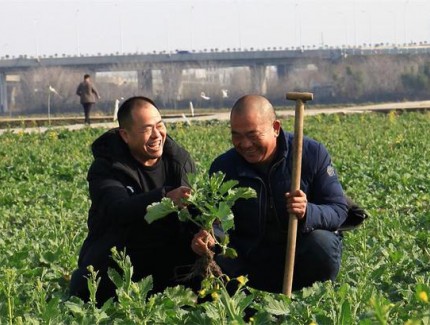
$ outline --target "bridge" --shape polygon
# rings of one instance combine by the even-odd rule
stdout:
[[[430,54],[430,46],[408,46],[405,47],[334,48],[304,49],[305,48],[261,50],[246,50],[199,52],[179,51],[172,53],[131,54],[120,54],[89,56],[68,56],[32,57],[22,56],[15,58],[0,58],[0,112],[8,112],[8,99],[10,95],[8,91],[8,75],[18,75],[23,72],[32,69],[54,67],[62,67],[76,69],[83,69],[92,73],[114,71],[137,71],[138,88],[144,90],[143,94],[152,97],[153,89],[153,70],[159,70],[163,84],[173,84],[174,93],[180,88],[182,75],[182,71],[186,69],[205,69],[216,68],[249,67],[251,81],[255,92],[263,94],[266,92],[266,67],[275,65],[278,76],[282,78],[287,74],[293,64],[299,61],[303,63],[312,63],[323,60],[329,60],[333,62],[352,56],[419,54]]]

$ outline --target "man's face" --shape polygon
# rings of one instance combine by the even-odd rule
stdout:
[[[128,128],[120,129],[121,136],[128,146],[132,155],[145,166],[151,166],[155,164],[162,155],[163,151],[163,147],[167,136],[166,128],[157,109],[149,103],[146,103],[142,106],[136,107],[132,109],[131,113],[133,121],[132,126]]]
[[[280,127],[280,123],[277,119],[273,122],[263,118],[259,115],[257,111],[248,111],[250,112],[238,113],[233,113],[230,120],[231,126],[232,143],[239,154],[248,162],[252,164],[260,164],[270,162],[274,157],[276,150],[276,142]]]

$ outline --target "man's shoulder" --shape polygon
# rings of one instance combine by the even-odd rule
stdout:
[[[323,144],[320,142],[312,138],[307,136],[303,136],[303,154],[315,153],[315,154],[321,150],[321,148],[325,148]],[[293,146],[294,138],[294,134],[290,132],[286,132],[284,131],[285,142],[282,142],[281,147],[285,145],[286,142],[286,147],[289,148],[289,151],[292,152],[291,149]]]
[[[94,158],[101,157],[109,157],[111,158],[117,156],[121,156],[127,152],[125,143],[121,139],[119,133],[119,128],[114,128],[105,132],[101,135],[92,143],[91,148]]]
[[[320,150],[321,147],[324,147],[321,142],[318,141],[312,138],[305,136],[303,139],[303,143],[305,147],[309,148],[312,150]]]
[[[191,156],[189,152],[172,138],[168,135],[165,142],[164,147],[164,155],[170,159],[174,161],[180,162],[191,159]]]
[[[237,155],[237,153],[235,149],[233,148],[230,149],[224,152],[215,158],[214,161],[221,160],[223,161],[228,160],[236,159]]]
[[[224,171],[230,169],[234,166],[237,165],[237,158],[238,156],[236,151],[233,147],[225,152],[216,157],[213,161],[211,166],[211,170],[214,171]]]

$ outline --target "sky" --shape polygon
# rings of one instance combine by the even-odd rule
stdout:
[[[426,0],[337,0],[121,0],[49,0],[45,1],[29,0],[0,0],[0,57],[70,55],[100,55],[122,53],[148,53],[164,51],[170,52],[178,50],[193,51],[239,49],[254,49],[331,46],[335,47],[382,43],[396,44],[430,42],[430,1]]]

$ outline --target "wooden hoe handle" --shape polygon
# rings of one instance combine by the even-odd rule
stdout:
[[[296,101],[295,114],[293,148],[292,180],[291,185],[291,192],[295,191],[300,189],[301,169],[302,158],[303,134],[304,101],[313,99],[313,93],[290,92],[286,94],[286,99]],[[283,287],[283,293],[291,299],[294,268],[298,220],[295,214],[289,214],[289,218],[288,233],[286,254]]]

